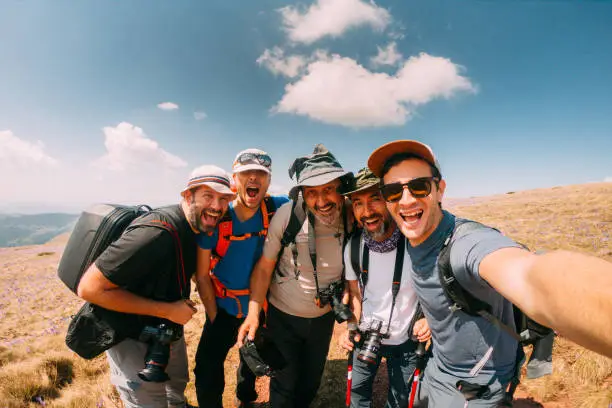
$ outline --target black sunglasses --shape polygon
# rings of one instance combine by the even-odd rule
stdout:
[[[399,183],[399,182],[381,185],[380,190],[383,197],[387,202],[396,202],[402,199],[404,188],[407,188],[411,195],[416,198],[424,198],[430,195],[432,187],[432,181],[437,184],[439,180],[434,177],[420,177],[411,180],[405,183]]]
[[[251,164],[258,164],[268,168],[271,166],[271,159],[269,155],[254,153],[244,153],[238,157],[237,162],[242,165]]]

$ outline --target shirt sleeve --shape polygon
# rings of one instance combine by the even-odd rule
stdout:
[[[276,260],[281,249],[281,240],[284,233],[285,229],[288,224],[292,209],[292,202],[289,201],[280,207],[272,218],[265,241],[263,249],[263,256],[269,259]]]
[[[349,241],[344,250],[344,257],[345,275],[345,279],[350,281],[357,280],[357,276],[353,268],[351,261],[351,242]]]
[[[217,244],[218,240],[218,229],[214,229],[216,230],[211,235],[202,233],[196,235],[196,241],[199,247],[206,250],[214,248]]]
[[[464,284],[490,288],[487,282],[479,276],[479,268],[481,261],[488,255],[502,248],[515,247],[521,248],[521,246],[508,237],[491,228],[483,228],[471,232],[456,239],[453,243],[451,249],[451,266],[458,280]]]
[[[147,226],[139,226],[134,228],[130,228],[123,233],[121,237],[109,245],[96,260],[95,264],[105,277],[115,284],[121,287],[131,287],[141,284],[153,270],[169,256],[174,256],[175,247],[171,234],[159,228]]]

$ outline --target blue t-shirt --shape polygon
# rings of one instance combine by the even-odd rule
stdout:
[[[421,244],[415,247],[407,246],[413,271],[412,275],[414,286],[431,329],[434,348],[434,357],[432,362],[438,370],[449,374],[455,378],[467,378],[470,382],[487,383],[493,378],[499,379],[502,383],[510,379],[514,368],[517,345],[516,340],[484,318],[471,316],[462,311],[453,312],[449,309],[451,303],[444,293],[440,282],[437,261],[438,255],[446,238],[455,226],[456,217],[445,211],[443,219],[431,236]],[[512,305],[479,276],[479,265],[483,258],[496,250],[507,247],[520,247],[514,241],[491,228],[474,230],[454,240],[450,256],[451,267],[459,283],[471,293],[492,306],[492,314],[512,328],[514,327]],[[483,358],[492,346],[492,355],[474,377],[469,373]]]
[[[239,290],[249,288],[252,270],[262,253],[264,237],[256,236],[245,240],[231,242],[225,255],[221,259],[215,268],[214,273],[221,283],[229,289]],[[240,222],[237,217],[232,202],[228,209],[232,219],[232,235],[238,235],[257,232],[263,230],[263,222],[261,208],[249,219],[244,222]],[[213,235],[197,234],[198,245],[204,249],[215,249],[218,239],[218,228]],[[217,306],[234,316],[238,315],[238,306],[234,298],[216,298]],[[288,196],[270,196],[277,209],[283,204],[289,201]],[[243,315],[247,315],[248,309],[249,295],[239,296]]]

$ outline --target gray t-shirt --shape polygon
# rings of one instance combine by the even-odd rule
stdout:
[[[456,219],[454,215],[444,211],[443,219],[431,236],[423,243],[415,247],[407,246],[413,270],[412,274],[414,286],[431,329],[434,348],[434,357],[432,362],[440,370],[459,378],[465,378],[472,382],[486,383],[494,377],[499,379],[502,383],[510,379],[514,368],[517,348],[516,340],[482,317],[471,316],[462,311],[450,312],[451,301],[444,294],[439,278],[437,258],[445,240],[454,227]],[[460,284],[471,293],[492,306],[492,314],[510,327],[514,328],[513,312],[511,303],[505,299],[479,276],[479,265],[483,258],[496,250],[507,247],[520,247],[515,242],[492,228],[474,230],[455,240],[451,249],[450,260],[453,271]],[[480,361],[484,363],[481,369],[476,373],[471,372]],[[493,352],[485,362],[483,359],[491,347]]]

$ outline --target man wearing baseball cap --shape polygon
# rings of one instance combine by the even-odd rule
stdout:
[[[251,281],[251,293],[247,318],[239,331],[238,344],[242,344],[247,337],[253,340],[260,323],[258,318],[269,289],[267,328],[288,364],[270,379],[270,405],[275,408],[293,408],[308,407],[316,395],[324,369],[334,325],[334,314],[328,301],[322,302],[323,294],[332,286],[344,285],[342,278],[342,247],[351,225],[342,191],[353,175],[344,170],[334,156],[322,145],[317,145],[311,155],[297,158],[289,169],[289,175],[296,178],[297,184],[289,193],[294,202],[283,205],[272,220],[262,255],[255,267]],[[304,218],[297,217],[299,212]]]
[[[554,329],[571,340],[612,358],[612,264],[596,258],[566,251],[553,251],[540,256],[531,253],[495,229],[457,217],[441,208],[446,185],[438,162],[430,147],[415,140],[398,140],[379,147],[369,156],[368,167],[383,180],[380,189],[389,211],[407,240],[407,252],[410,257],[413,283],[432,333],[433,357],[425,371],[425,388],[429,395],[429,407],[494,407],[511,403],[512,393],[518,380],[518,362],[523,348],[518,346],[513,304],[541,324]],[[580,307],[567,299],[580,299]],[[468,309],[479,311],[470,314]]]
[[[188,407],[184,395],[184,391],[189,378],[185,343],[182,333],[182,326],[188,322],[196,311],[193,302],[184,298],[190,294],[190,278],[196,268],[196,236],[213,231],[234,196],[227,173],[219,167],[206,165],[194,169],[182,193],[181,204],[158,208],[136,219],[117,240],[110,244],[84,274],[77,289],[78,295],[89,302],[110,310],[140,316],[139,321],[145,326],[158,327],[162,324],[175,328],[180,337],[170,345],[169,360],[164,372],[171,378],[165,382],[144,381],[138,374],[143,368],[149,345],[136,339],[126,339],[106,351],[111,373],[111,381],[116,388],[126,408],[149,406]],[[169,224],[178,234],[180,242],[180,253],[176,249],[176,241],[169,232],[153,225],[160,222]],[[177,257],[177,252],[182,254],[182,263]]]
[[[267,192],[271,179],[271,158],[264,150],[250,148],[237,153],[233,163],[233,179],[237,194],[226,215],[212,234],[198,236],[198,268],[196,276],[197,288],[206,311],[207,317],[196,353],[194,373],[198,403],[200,407],[223,408],[222,399],[224,389],[224,362],[231,347],[236,343],[237,333],[248,309],[250,276],[255,262],[261,255],[270,220],[277,208],[290,200],[285,196],[268,196]],[[257,395],[255,388],[255,376],[241,358],[237,371],[236,398],[238,406],[251,406]]]
[[[420,311],[410,275],[410,261],[405,252],[405,240],[388,211],[379,189],[380,180],[366,167],[356,173],[354,185],[344,194],[351,200],[354,217],[360,228],[352,236],[344,251],[344,259],[346,278],[350,291],[354,313],[359,327],[357,331],[350,330],[342,339],[341,345],[351,352],[357,342],[357,347],[353,355],[352,382],[350,404],[352,408],[367,408],[372,406],[373,383],[383,356],[386,360],[389,382],[389,387],[386,408],[404,408],[408,406],[409,394],[417,361],[416,351],[419,342],[427,342],[430,337],[429,328]],[[377,333],[383,338],[377,351],[368,346],[367,340]]]

